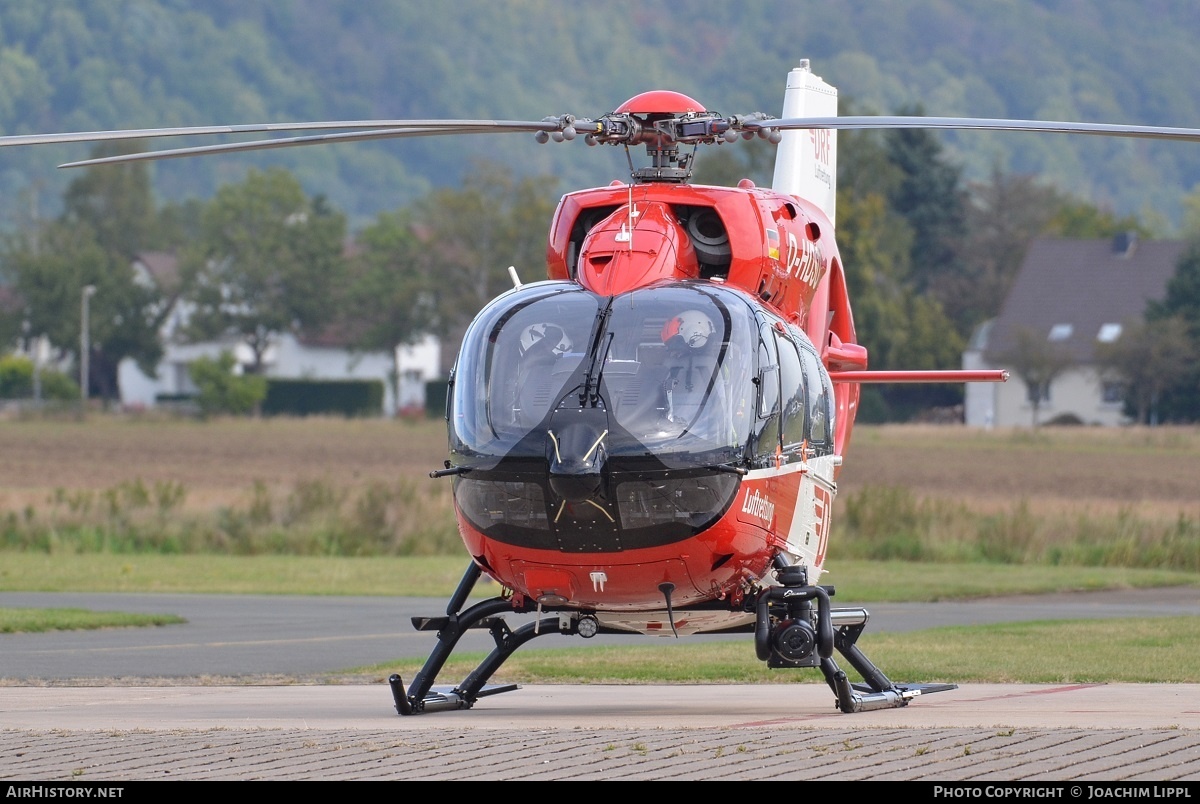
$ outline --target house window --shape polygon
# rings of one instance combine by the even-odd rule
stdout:
[[[1056,324],[1052,327],[1048,336],[1048,340],[1053,341],[1064,341],[1071,337],[1073,330],[1073,325],[1066,323]]]
[[[1097,335],[1097,341],[1104,343],[1110,343],[1114,342],[1120,337],[1122,330],[1122,325],[1118,323],[1107,323],[1102,325]]]
[[[1101,392],[1102,402],[1106,404],[1118,404],[1123,402],[1124,398],[1124,384],[1113,381],[1106,381],[1102,383]]]

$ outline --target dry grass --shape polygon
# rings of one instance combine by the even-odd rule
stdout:
[[[936,499],[964,503],[978,512],[1010,511],[1015,503],[1024,501],[1033,515],[1115,515],[1122,513],[1164,521],[1200,516],[1200,428],[1121,428],[1069,427],[981,431],[959,427],[907,426],[856,427],[838,484],[841,498],[866,488],[887,486],[909,489],[918,499]]]
[[[98,492],[137,480],[149,487],[168,482],[180,483],[187,492],[182,511],[209,511],[218,507],[247,504],[259,482],[275,495],[286,493],[306,481],[318,481],[349,490],[361,490],[373,483],[391,483],[402,478],[433,484],[428,471],[439,468],[446,455],[446,430],[437,422],[325,419],[231,419],[206,422],[154,418],[92,416],[85,420],[0,421],[0,510],[22,510],[26,505],[41,506],[59,489]]]
[[[334,497],[336,514],[358,531],[420,534],[431,522],[444,523],[441,539],[456,542],[447,479],[431,480],[427,473],[441,466],[447,454],[446,432],[441,421],[346,420],[329,418],[196,421],[156,417],[91,415],[85,420],[0,420],[0,513],[19,529],[21,521],[49,522],[50,529],[96,523],[97,510],[128,493],[121,484],[135,484],[151,499],[134,513],[151,531],[157,522],[220,518],[223,512],[236,511],[239,523],[256,522],[256,506],[269,509],[268,525],[294,532],[298,521],[287,513]],[[1200,519],[1200,428],[1050,428],[983,431],[951,426],[857,427],[841,473],[835,521],[845,521],[846,503],[865,490],[901,488],[916,501],[961,506],[976,514],[999,513],[1029,533],[1027,516],[1057,526],[1075,517],[1094,532],[1096,523],[1134,521],[1144,538],[1158,539],[1157,523],[1185,522],[1189,534]],[[156,496],[176,487],[181,499],[155,512]],[[312,540],[303,555],[330,549],[326,541]],[[233,532],[226,523],[191,530]],[[91,506],[91,520],[74,515],[83,504]],[[882,509],[883,519],[892,523],[892,511]],[[958,528],[954,514],[942,522]],[[256,542],[252,553],[268,549]]]
[[[427,472],[440,467],[448,452],[442,421],[347,420],[331,418],[194,421],[125,416],[92,416],[85,420],[0,421],[0,505],[11,511],[25,501],[40,503],[55,489],[107,490],[123,482],[178,482],[187,489],[186,508],[205,509],[243,499],[258,481],[274,489],[293,488],[304,480],[330,481],[350,490],[403,478],[430,483]],[[983,431],[951,426],[861,426],[856,427],[839,481],[839,494],[853,493],[867,487],[892,486],[910,489],[915,496],[970,502],[972,507],[1007,506],[1020,499],[1051,510],[1144,507],[1171,515],[1200,510],[1200,428],[1050,428]]]

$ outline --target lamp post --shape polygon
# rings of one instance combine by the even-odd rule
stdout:
[[[33,399],[35,407],[40,406],[41,400],[40,366],[41,362],[41,336],[35,337],[31,335],[32,325],[29,316],[28,309],[22,324],[22,328],[24,347],[32,365],[32,387]]]
[[[89,397],[89,369],[90,347],[89,318],[89,302],[91,297],[96,291],[96,286],[88,285],[83,288],[81,307],[80,362],[80,372],[81,400],[85,407]]]

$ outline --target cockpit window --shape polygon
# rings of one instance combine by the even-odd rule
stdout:
[[[456,372],[451,416],[452,448],[502,456],[545,417],[577,377],[602,299],[565,282],[545,282],[502,296],[486,308],[466,334]]]
[[[751,451],[758,465],[766,465],[776,459],[776,453],[788,460],[801,453],[810,457],[829,454],[833,451],[834,416],[832,385],[827,372],[823,370],[816,349],[802,330],[790,328],[776,317],[764,314],[759,353],[759,429],[753,440]]]
[[[603,446],[610,458],[652,458],[670,466],[694,466],[735,460],[743,453],[755,412],[754,363],[757,351],[755,313],[739,294],[712,285],[660,286],[640,289],[611,298],[598,296],[569,283],[544,282],[505,295],[486,308],[467,333],[456,372],[451,413],[452,448],[462,453],[495,457],[542,457],[546,431],[564,426],[561,417],[584,408],[603,410],[608,424]]]
[[[614,299],[608,330],[613,344],[604,366],[602,393],[618,426],[610,448],[610,455],[673,452],[699,454],[725,450],[730,461],[744,449],[754,405],[752,376],[754,317],[742,299],[696,288],[659,287],[627,294]]]
[[[799,351],[803,361],[807,387],[808,409],[808,434],[809,444],[815,454],[820,455],[833,453],[833,396],[831,383],[827,374],[819,369],[819,359],[814,349],[806,343]]]

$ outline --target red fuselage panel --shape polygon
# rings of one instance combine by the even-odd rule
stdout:
[[[699,278],[699,269],[695,254],[687,235],[672,214],[669,207],[659,202],[652,202],[632,208],[622,207],[591,229],[583,243],[578,264],[578,277],[581,284],[597,293],[615,295],[671,278]]]
[[[673,583],[672,602],[682,606],[733,594],[747,579],[763,577],[777,548],[766,529],[756,523],[741,522],[732,510],[705,532],[677,543],[622,553],[580,554],[517,547],[484,536],[460,518],[460,529],[469,552],[499,581],[532,600],[560,597],[578,607],[602,610],[646,610],[662,602],[661,583]]]

